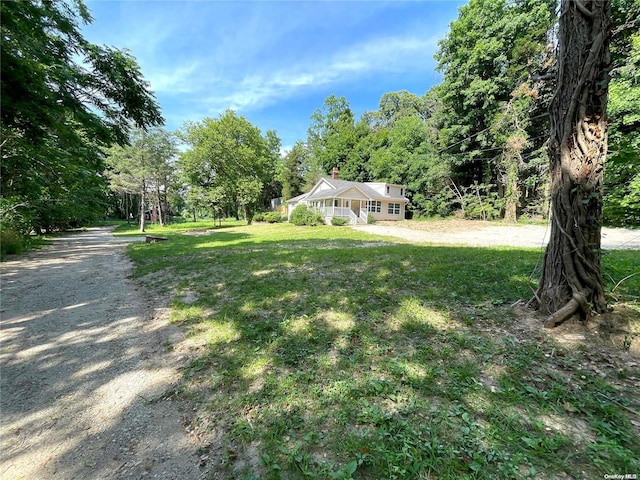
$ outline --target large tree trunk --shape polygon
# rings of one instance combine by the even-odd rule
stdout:
[[[582,320],[586,320],[592,311],[602,312],[607,308],[600,268],[600,256],[602,213],[602,177],[607,148],[607,125],[606,114],[610,60],[609,50],[610,30],[610,0],[562,0],[559,28],[557,89],[551,105],[550,171],[551,177],[550,189],[552,208],[551,238],[546,250],[542,274],[537,291],[530,304],[550,315],[544,326],[553,327],[576,315]]]

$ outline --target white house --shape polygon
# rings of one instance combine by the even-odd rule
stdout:
[[[408,199],[404,196],[406,192],[406,186],[381,182],[352,182],[338,179],[338,169],[334,167],[332,177],[322,178],[309,192],[293,198],[287,201],[289,218],[295,206],[303,204],[317,211],[324,217],[326,222],[330,223],[332,217],[340,217],[347,218],[351,224],[360,224],[367,223],[369,214],[376,220],[401,220],[405,218],[405,210]]]

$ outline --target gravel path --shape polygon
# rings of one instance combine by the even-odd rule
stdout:
[[[1,424],[0,479],[11,479],[200,479],[206,474],[198,465],[197,442],[189,433],[190,408],[164,395],[180,377],[177,368],[181,359],[166,347],[181,341],[181,334],[168,323],[162,309],[154,310],[143,293],[127,279],[131,267],[123,252],[123,240],[115,239],[108,228],[92,228],[85,232],[56,237],[53,245],[2,264],[2,293],[0,310]]]
[[[378,235],[392,236],[415,242],[442,244],[454,244],[483,247],[492,246],[511,246],[537,248],[543,248],[549,241],[550,228],[538,225],[520,225],[514,226],[490,224],[486,222],[460,221],[452,221],[448,220],[439,222],[402,222],[402,226],[395,225],[391,222],[385,222],[378,224],[355,226],[355,229]],[[636,230],[617,228],[602,228],[602,249],[629,249],[640,250],[640,230]]]

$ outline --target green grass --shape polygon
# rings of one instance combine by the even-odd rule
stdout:
[[[599,354],[586,347],[575,349],[559,345],[541,333],[523,337],[511,331],[521,320],[510,305],[531,295],[531,273],[542,259],[539,250],[500,248],[489,249],[415,245],[335,227],[297,227],[287,224],[241,226],[225,225],[204,236],[184,235],[184,231],[205,229],[201,222],[148,231],[169,238],[168,242],[132,245],[129,249],[139,280],[172,297],[172,319],[207,347],[186,365],[182,394],[206,409],[209,427],[223,432],[222,472],[229,478],[341,478],[374,479],[429,478],[603,478],[603,474],[640,472],[640,442],[631,420],[638,421],[637,366],[622,369],[606,364],[591,369]],[[638,252],[607,252],[603,262],[610,290],[623,278],[638,270]],[[640,311],[635,296],[640,289],[640,274],[619,283],[614,294],[634,312]]]

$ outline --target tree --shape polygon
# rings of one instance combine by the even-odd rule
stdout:
[[[284,157],[282,161],[282,167],[280,175],[281,179],[283,200],[288,200],[297,196],[303,193],[304,181],[304,170],[307,159],[308,153],[307,147],[299,140]]]
[[[618,0],[612,3],[612,14],[616,27],[613,33],[611,49],[612,57],[611,82],[609,89],[608,116],[610,120],[609,131],[609,148],[610,154],[605,168],[603,184],[605,192],[603,208],[604,221],[609,224],[635,226],[640,224],[640,134],[640,58],[640,1]]]
[[[338,97],[331,95],[325,99],[322,109],[317,109],[311,117],[312,123],[308,130],[308,143],[314,158],[314,173],[326,174],[336,167],[345,171],[351,170],[345,167],[348,163],[351,153],[358,141],[355,126],[354,115],[345,97]],[[317,179],[316,175],[310,179],[312,183]]]
[[[538,86],[530,87],[527,81],[518,86],[511,96],[498,113],[491,127],[491,131],[496,143],[497,151],[499,155],[496,165],[500,195],[504,200],[504,219],[509,222],[517,222],[518,210],[521,205],[522,189],[520,183],[521,172],[527,167],[524,158],[524,152],[530,144],[529,127],[531,123],[530,112],[534,103],[538,98]]]
[[[532,305],[550,315],[544,325],[552,327],[575,315],[582,319],[587,319],[592,311],[601,312],[607,309],[600,267],[600,256],[602,213],[602,186],[603,168],[607,152],[607,95],[609,82],[611,21],[611,0],[562,0],[559,22],[556,89],[551,108],[551,135],[549,149],[550,162],[552,219],[550,240],[546,250],[541,278]]]
[[[417,116],[423,121],[427,121],[431,116],[433,112],[433,104],[427,95],[420,97],[410,92],[403,90],[404,91],[391,92],[383,94],[379,103],[379,109],[375,114],[376,123],[378,127],[392,126],[399,118]]]
[[[223,203],[237,215],[241,207],[246,220],[250,223],[252,219],[251,212],[262,197],[265,185],[271,184],[275,177],[278,152],[280,143],[274,132],[268,133],[266,138],[262,136],[260,130],[242,116],[237,116],[235,112],[229,110],[215,119],[207,118],[198,123],[188,123],[184,126],[181,134],[182,138],[190,148],[180,156],[179,166],[189,184],[207,190],[215,189],[224,195],[215,194],[216,201]]]
[[[439,135],[442,148],[454,160],[451,165],[453,178],[457,183],[467,186],[476,183],[500,184],[505,177],[504,156],[506,136],[499,132],[495,125],[517,88],[524,84],[533,89],[533,77],[545,74],[549,68],[548,38],[554,19],[555,0],[472,0],[460,9],[459,17],[451,24],[449,33],[440,43],[436,56],[438,67],[444,74],[443,82],[438,89],[443,108]],[[530,140],[519,155],[525,164],[530,159],[535,162],[539,157],[533,152],[539,149],[543,137],[539,132],[548,132],[547,123],[543,115],[547,96],[542,93],[528,113],[529,118],[538,117],[529,123],[526,132]],[[514,187],[512,178],[510,186],[502,185],[499,189],[506,191]],[[496,140],[496,133],[502,138]]]
[[[129,194],[139,195],[139,211],[140,231],[145,232],[145,217],[148,204],[152,205],[150,210],[156,213],[160,224],[166,224],[166,216],[168,211],[167,196],[169,186],[172,182],[172,162],[177,153],[174,136],[165,130],[155,129],[148,132],[136,129],[131,136],[130,145],[122,146],[117,145],[108,150],[106,175],[110,182],[110,186],[113,191]]]
[[[163,123],[159,107],[143,78],[135,59],[126,52],[89,43],[80,33],[79,25],[89,23],[91,19],[89,12],[81,0],[57,1],[40,1],[0,2],[2,46],[1,57],[1,109],[2,161],[0,169],[0,186],[4,205],[10,200],[27,220],[25,230],[59,228],[75,219],[82,222],[101,210],[106,186],[101,174],[104,167],[100,148],[116,142],[126,142],[130,122],[142,128]]]

